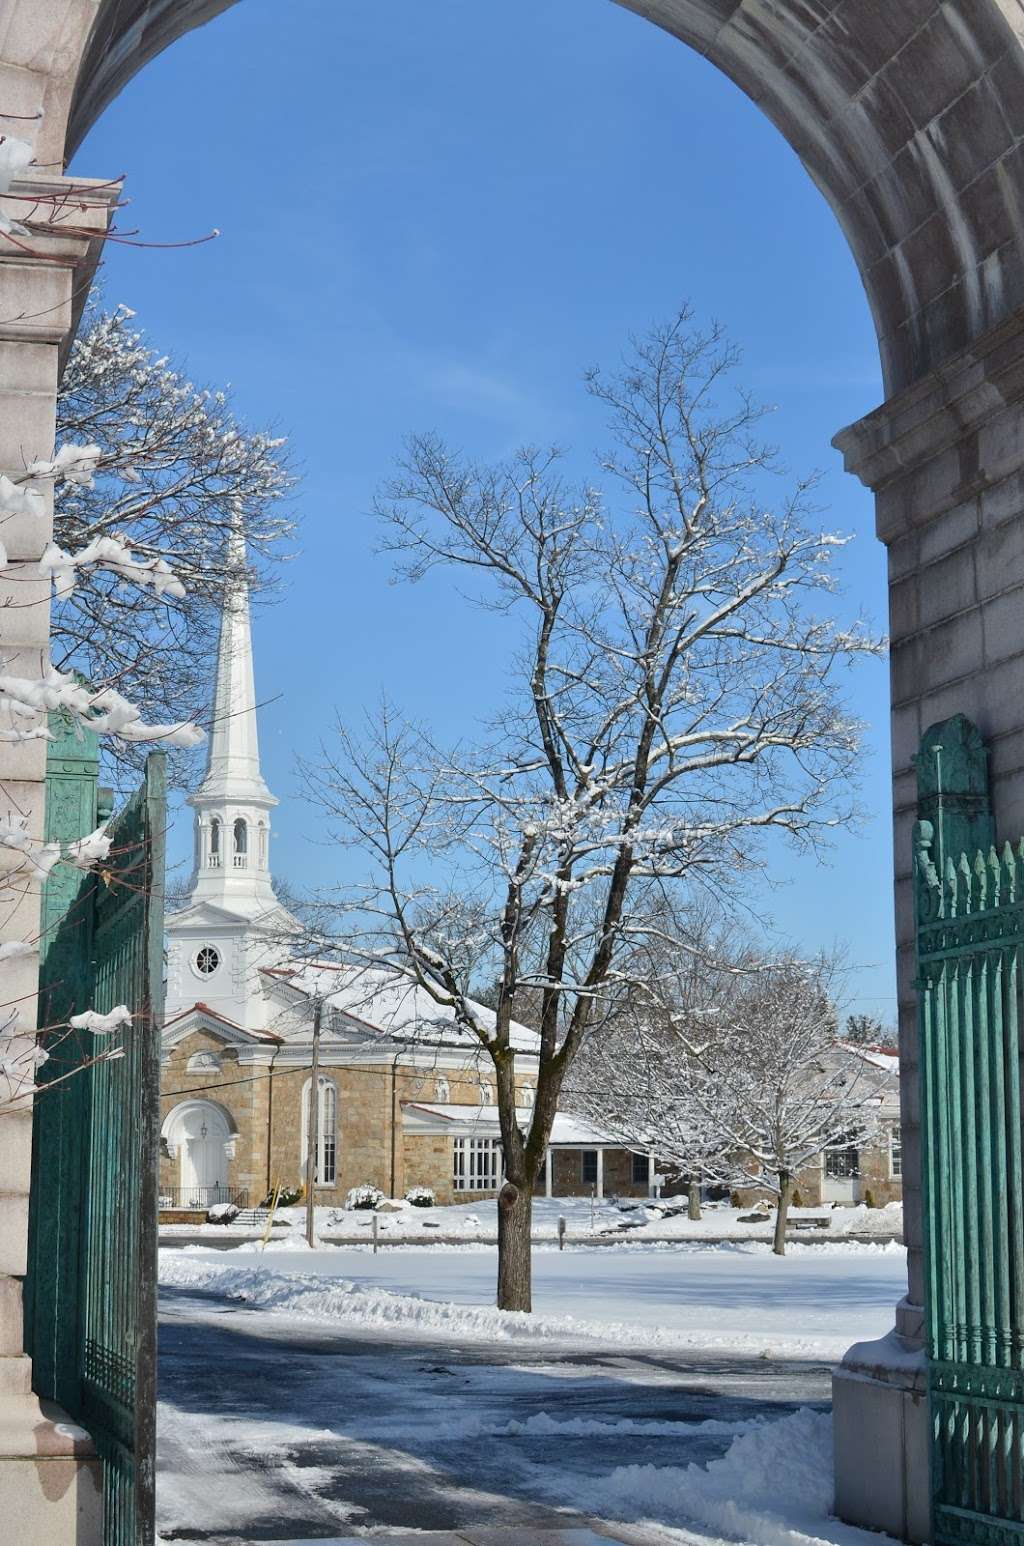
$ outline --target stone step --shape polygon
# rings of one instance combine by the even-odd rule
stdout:
[[[78,1546],[102,1546],[102,1484],[100,1464],[89,1436],[59,1407],[31,1396],[11,1395],[0,1400],[0,1515],[8,1539],[20,1546],[54,1546],[64,1542]]]
[[[24,1354],[7,1356],[0,1356],[0,1402],[9,1397],[31,1395],[31,1360]]]

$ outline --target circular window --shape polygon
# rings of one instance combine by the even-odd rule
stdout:
[[[216,971],[220,963],[220,954],[213,946],[204,946],[199,950],[195,959],[195,968],[200,975],[209,976]]]

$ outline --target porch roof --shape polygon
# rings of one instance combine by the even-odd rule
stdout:
[[[499,1117],[496,1106],[406,1102],[403,1106],[403,1126],[406,1131],[443,1133],[449,1136],[500,1137]],[[604,1132],[585,1119],[570,1113],[556,1112],[548,1147],[555,1149],[620,1149],[636,1147]],[[524,1107],[516,1111],[518,1125],[525,1130],[532,1119],[532,1108]]]

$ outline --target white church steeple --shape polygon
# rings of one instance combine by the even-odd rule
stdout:
[[[267,787],[260,768],[249,601],[244,538],[237,530],[229,539],[229,582],[222,616],[207,766],[203,781],[188,801],[196,811],[194,872],[190,892],[190,902],[208,901],[252,917],[274,905],[269,866],[270,810],[278,803]]]

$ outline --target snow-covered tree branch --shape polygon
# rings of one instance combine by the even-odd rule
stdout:
[[[379,503],[386,544],[410,580],[442,565],[478,583],[479,600],[520,624],[508,701],[485,707],[494,729],[484,744],[447,750],[388,710],[361,739],[343,730],[305,777],[339,840],[356,846],[373,864],[364,889],[349,898],[346,930],[354,947],[397,964],[474,1034],[494,1062],[507,1181],[499,1200],[499,1305],[530,1308],[530,1203],[564,1079],[585,1038],[629,973],[629,933],[652,887],[729,895],[763,859],[769,832],[808,846],[851,819],[861,729],[845,709],[837,684],[838,669],[884,648],[862,623],[842,627],[830,618],[834,557],[845,538],[819,528],[806,483],[769,502],[773,455],[756,440],[759,411],[730,382],[737,358],[716,331],[700,333],[686,312],[637,342],[621,372],[588,376],[589,389],[608,409],[614,443],[593,480],[570,488],[559,452],[525,449],[497,467],[477,467],[430,435],[411,439],[402,469]],[[537,993],[541,1067],[532,1117],[523,1129],[516,1111],[512,1008],[525,989]],[[495,1022],[479,1026],[464,976],[469,957],[481,979],[496,980]]]
[[[282,439],[239,426],[226,393],[197,387],[165,357],[157,357],[123,305],[108,313],[92,312],[73,346],[60,387],[57,416],[58,442],[94,447],[93,478],[60,478],[54,490],[54,539],[40,566],[55,581],[51,653],[57,669],[79,671],[90,683],[128,686],[145,717],[162,724],[180,715],[186,705],[194,715],[205,691],[225,587],[231,578],[230,533],[244,535],[250,590],[267,589],[295,525],[289,499],[294,486]],[[104,751],[129,777],[139,764],[138,752],[122,740]]]

